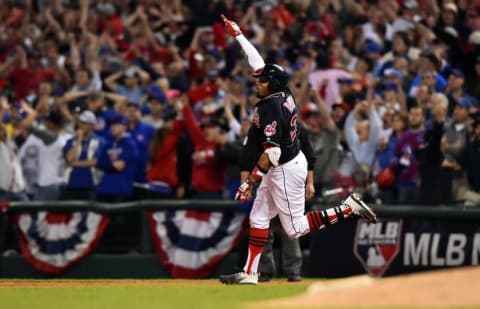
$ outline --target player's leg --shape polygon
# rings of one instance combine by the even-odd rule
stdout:
[[[275,276],[276,272],[276,268],[273,249],[274,237],[274,232],[273,228],[278,224],[274,218],[270,223],[269,235],[266,242],[264,246],[260,257],[258,269],[259,275],[259,282],[267,282],[271,280]]]
[[[308,221],[304,215],[305,193],[305,185],[307,174],[307,163],[304,155],[300,152],[298,156],[289,162],[274,168],[270,170],[272,184],[269,192],[275,206],[278,210],[279,219],[286,234],[291,238],[297,238],[310,232]]]
[[[317,229],[322,229],[330,225],[344,220],[353,215],[357,215],[366,218],[372,222],[376,222],[376,214],[355,194],[351,195],[338,206],[323,210],[314,210],[304,215],[305,192],[306,164],[305,156],[301,153],[291,161],[272,170],[272,179],[273,185],[271,189],[271,195],[278,210],[279,218],[286,233],[292,238],[297,238],[310,232]]]
[[[269,174],[264,176],[264,177],[257,191],[257,193],[250,215],[250,228],[248,252],[246,263],[242,272],[224,276],[220,276],[220,282],[227,284],[257,284],[258,280],[258,266],[262,251],[268,238],[269,230],[269,224],[271,219],[276,216],[277,211],[273,204],[269,201],[268,192]]]
[[[367,219],[371,222],[376,222],[376,215],[360,198],[357,194],[352,194],[338,206],[322,210],[313,210],[304,215],[304,204],[295,199],[289,198],[287,204],[281,200],[276,203],[279,210],[279,217],[283,227],[288,236],[292,238],[297,238],[318,229],[323,229],[333,224],[341,222],[354,215],[362,217]],[[287,194],[291,197],[296,195],[290,193],[291,189],[288,189]]]

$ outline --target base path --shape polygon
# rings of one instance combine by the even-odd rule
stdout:
[[[310,308],[325,307],[349,307],[353,308],[364,307],[432,307],[441,308],[459,306],[480,307],[480,267],[465,267],[453,269],[425,272],[415,274],[376,279],[365,276],[361,276],[337,280],[329,280],[313,284],[305,294],[291,298],[259,303],[252,306],[259,308],[299,308],[306,307]]]

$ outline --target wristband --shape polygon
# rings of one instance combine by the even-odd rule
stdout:
[[[261,178],[269,171],[265,171],[257,164],[253,170],[252,169],[251,175],[255,180],[256,181],[263,179]]]

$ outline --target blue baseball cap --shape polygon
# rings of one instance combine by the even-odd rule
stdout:
[[[147,94],[153,99],[158,101],[162,103],[165,103],[166,100],[165,95],[162,89],[156,84],[153,83],[149,85],[146,90]]]
[[[116,124],[120,124],[127,125],[127,121],[125,117],[122,115],[118,113],[115,114],[111,116],[109,123],[110,121],[110,125]]]
[[[366,43],[363,49],[365,53],[380,53],[381,51],[381,46],[378,44],[374,42],[370,41],[371,42]]]
[[[455,103],[457,103],[456,106],[460,106],[465,108],[468,109],[472,106],[472,103],[470,99],[463,97],[461,98]]]
[[[388,68],[384,70],[384,75],[390,77],[402,77],[403,75],[399,70],[392,68]]]
[[[341,77],[343,78],[338,78],[337,81],[338,84],[351,84],[353,83],[353,79],[350,77]]]
[[[450,73],[451,76],[452,74],[456,76],[457,77],[464,78],[464,74],[461,70],[457,69],[452,69]]]
[[[141,105],[139,102],[131,101],[130,100],[127,104],[127,107],[136,107],[137,109],[141,109],[142,106]]]
[[[386,91],[390,90],[392,91],[396,91],[397,89],[397,84],[390,82],[386,82],[388,83],[385,83],[383,88],[385,92]]]

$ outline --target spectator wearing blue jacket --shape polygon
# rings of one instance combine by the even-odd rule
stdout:
[[[104,172],[103,176],[97,188],[97,199],[101,201],[114,202],[120,202],[128,200],[131,196],[133,191],[133,183],[136,170],[136,162],[138,159],[138,153],[136,144],[132,138],[127,134],[127,121],[122,115],[116,114],[110,120],[110,124],[111,138],[106,141],[105,145],[100,152],[96,166]]]
[[[96,120],[95,114],[88,110],[84,110],[79,118],[78,127],[74,137],[69,139],[63,149],[63,153],[67,168],[65,172],[66,187],[62,190],[61,199],[94,199],[95,189],[99,179],[99,174],[96,168],[97,160],[99,153],[104,142],[104,139],[93,133]]]
[[[138,152],[137,167],[134,179],[136,183],[142,184],[146,182],[146,171],[148,160],[148,147],[151,139],[155,130],[153,126],[145,123],[141,121],[142,118],[141,107],[138,103],[134,102],[130,102],[127,104],[126,117],[127,123],[128,125],[127,130],[133,140],[136,144]]]

